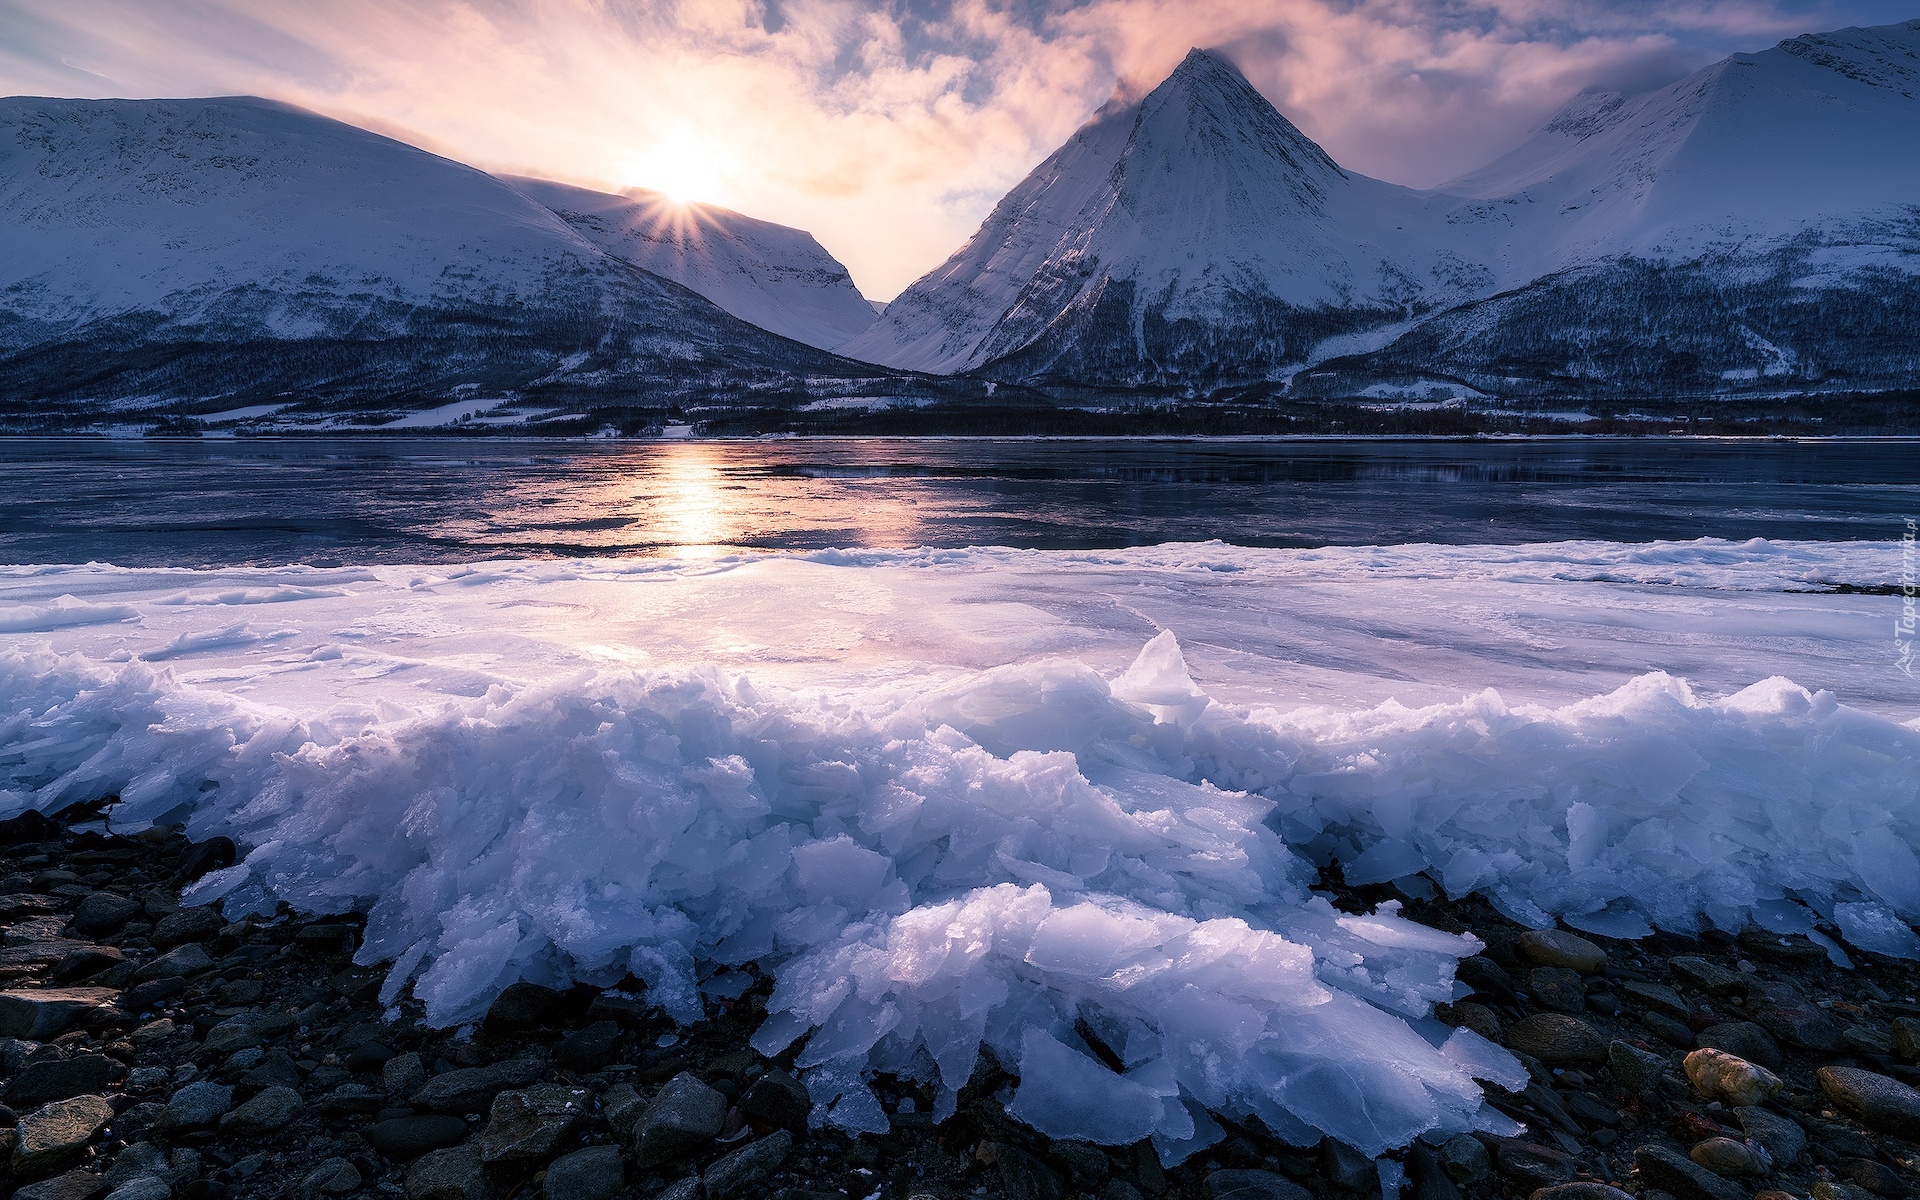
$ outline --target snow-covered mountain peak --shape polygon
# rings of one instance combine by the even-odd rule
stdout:
[[[1898,92],[1912,100],[1920,90],[1920,19],[1878,27],[1851,27],[1827,33],[1806,35],[1781,41],[1778,50],[1835,72],[1853,81]]]
[[[1133,141],[1138,158],[1157,150],[1171,152],[1185,151],[1193,160],[1218,165],[1266,160],[1281,168],[1277,173],[1301,199],[1323,200],[1327,183],[1348,177],[1320,147],[1302,133],[1252,86],[1234,64],[1218,53],[1193,48],[1172,74],[1141,101]]]
[[[505,177],[508,184],[562,218],[577,234],[610,255],[686,286],[734,315],[786,337],[828,350],[858,335],[874,323],[874,310],[854,285],[847,270],[806,231],[752,218],[712,204],[682,204],[659,192],[639,188],[613,194],[527,177]]]

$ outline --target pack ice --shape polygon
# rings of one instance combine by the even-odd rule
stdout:
[[[1562,707],[1509,705],[1493,691],[1430,707],[1279,711],[1218,703],[1193,681],[1174,633],[1162,632],[1116,675],[1067,656],[840,688],[789,686],[708,664],[621,667],[522,684],[500,675],[473,695],[388,720],[272,706],[131,654],[119,660],[21,645],[0,654],[0,813],[118,793],[117,826],[184,819],[195,836],[228,831],[251,851],[187,897],[239,915],[287,902],[314,912],[372,905],[362,961],[389,964],[388,1000],[410,985],[436,1025],[471,1020],[513,979],[613,986],[632,973],[670,1016],[690,1022],[752,962],[777,980],[755,1047],[770,1055],[794,1047],[819,1122],[850,1130],[884,1130],[888,1119],[866,1081],[884,1071],[936,1084],[943,1117],[985,1051],[1019,1078],[1007,1110],[1050,1136],[1119,1145],[1149,1138],[1170,1163],[1221,1137],[1215,1115],[1251,1116],[1303,1144],[1326,1134],[1373,1155],[1431,1133],[1514,1128],[1484,1103],[1477,1080],[1522,1086],[1526,1074],[1504,1050],[1432,1020],[1431,1005],[1454,996],[1454,966],[1481,944],[1405,921],[1391,902],[1364,916],[1340,912],[1310,890],[1317,866],[1339,861],[1348,880],[1481,892],[1516,919],[1629,936],[1657,927],[1805,928],[1824,916],[1860,948],[1911,956],[1920,897],[1920,732],[1776,678],[1713,700],[1660,673]]]

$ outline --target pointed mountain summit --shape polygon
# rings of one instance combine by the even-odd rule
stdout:
[[[757,219],[712,204],[676,202],[663,193],[638,188],[616,195],[530,177],[504,176],[505,182],[561,217],[578,235],[612,256],[689,288],[733,315],[775,333],[827,350],[860,334],[875,322],[875,310],[856,288],[846,268],[805,231]]]
[[[1441,219],[1440,208],[1421,194],[1345,171],[1274,108],[1227,59],[1194,49],[1170,76],[1135,105],[1112,101],[1003,199],[967,246],[892,302],[873,329],[839,349],[845,354],[895,366],[946,372],[977,369],[1008,378],[1122,384],[1267,377],[1282,371],[1322,337],[1397,320],[1440,299],[1458,299],[1490,280],[1420,234]]]

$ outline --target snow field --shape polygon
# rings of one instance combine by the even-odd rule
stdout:
[[[1488,690],[1445,703],[1288,708],[1221,702],[1194,681],[1174,630],[1155,634],[1121,671],[1053,652],[982,667],[810,676],[683,658],[546,671],[523,649],[426,704],[405,671],[367,674],[369,658],[338,640],[348,615],[424,643],[476,596],[581,603],[578,563],[480,570],[466,587],[399,595],[377,573],[235,572],[185,588],[180,573],[17,569],[0,598],[16,629],[45,625],[0,649],[0,813],[119,793],[116,826],[184,819],[195,837],[226,831],[250,851],[188,898],[244,914],[286,902],[321,913],[371,905],[363,962],[392,962],[387,998],[410,986],[438,1025],[472,1019],[511,980],[614,985],[631,972],[676,1020],[693,1020],[753,962],[778,981],[756,1046],[772,1054],[795,1044],[818,1121],[857,1131],[888,1121],[863,1078],[879,1070],[935,1082],[946,1113],[984,1047],[1020,1079],[1008,1109],[1047,1134],[1115,1144],[1150,1138],[1171,1163],[1220,1136],[1211,1114],[1256,1115],[1284,1137],[1334,1136],[1372,1155],[1429,1133],[1512,1127],[1482,1102],[1476,1080],[1523,1082],[1506,1052],[1428,1017],[1477,943],[1403,921],[1394,909],[1344,915],[1310,892],[1315,865],[1339,860],[1348,879],[1482,892],[1515,918],[1623,935],[1699,924],[1807,929],[1820,913],[1861,949],[1911,955],[1920,902],[1920,731],[1777,678],[1713,699],[1657,672],[1569,704],[1509,703]],[[1884,549],[1752,546],[1638,547],[1609,556],[1574,548],[1359,551],[1371,573],[1525,576],[1562,591],[1598,573],[1760,590],[1813,571],[1858,576]],[[1150,574],[1337,568],[1342,554],[1199,548],[1094,556]],[[203,639],[167,619],[195,607],[271,604],[272,629]],[[727,567],[707,564],[632,576],[692,590],[714,624]],[[1007,567],[998,552],[958,552],[906,570],[911,579]],[[836,569],[875,593],[908,556],[842,556]],[[389,699],[371,711],[339,704],[328,684],[351,680]],[[953,594],[927,591],[911,622],[935,623]],[[255,696],[244,690],[275,664],[304,669]],[[1072,555],[1025,559],[1077,582]]]

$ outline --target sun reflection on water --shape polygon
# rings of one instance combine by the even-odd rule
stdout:
[[[704,556],[716,554],[729,545],[737,544],[745,530],[743,506],[738,502],[739,491],[727,484],[721,456],[712,449],[692,444],[661,449],[651,479],[656,489],[652,497],[652,517],[661,541],[677,548],[677,553]]]

